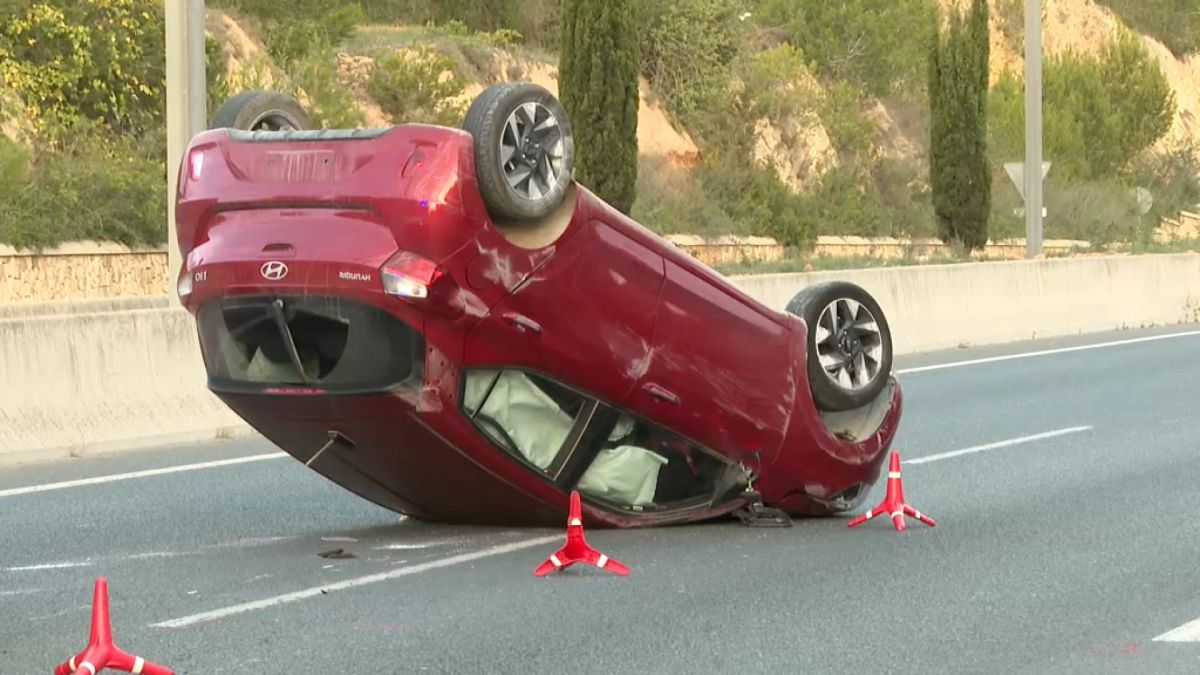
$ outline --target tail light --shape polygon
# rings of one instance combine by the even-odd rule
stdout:
[[[445,268],[430,260],[410,252],[402,251],[392,256],[380,267],[380,277],[384,292],[392,296],[411,302],[418,302],[426,309],[435,313],[453,317],[463,314],[463,309],[458,287]]]
[[[193,274],[192,270],[193,266],[192,261],[194,250],[187,252],[182,262],[177,280],[177,290],[178,296],[181,301],[186,301],[191,294],[193,289]]]
[[[178,296],[181,300],[185,300],[191,294],[193,287],[193,283],[192,274],[187,269],[182,270],[177,282],[177,290]]]
[[[190,180],[199,180],[203,173],[205,161],[205,154],[203,149],[197,148],[192,150],[188,158],[189,176]]]
[[[429,297],[431,288],[437,280],[444,275],[444,270],[434,262],[409,252],[401,251],[390,258],[379,270],[384,290],[389,295],[411,299],[424,299]]]

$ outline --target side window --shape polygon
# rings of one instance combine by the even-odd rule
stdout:
[[[576,453],[594,455],[578,480],[577,489],[583,494],[624,510],[667,510],[711,503],[737,484],[741,472],[732,463],[659,426],[626,412],[610,410],[610,427],[596,439],[593,435],[591,453]]]
[[[738,495],[746,485],[745,471],[734,463],[662,427],[630,413],[610,407],[542,376],[516,369],[475,369],[465,372],[462,410],[479,432],[499,448],[535,468],[567,490],[577,489],[595,504],[614,510],[647,514],[709,506]]]
[[[549,380],[536,375],[516,370],[481,369],[468,371],[465,376],[464,411],[477,427],[497,445],[547,473],[565,447],[578,419],[590,400]]]

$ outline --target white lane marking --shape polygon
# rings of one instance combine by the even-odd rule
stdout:
[[[5,568],[6,572],[38,571],[43,570],[66,569],[86,567],[93,566],[92,562],[88,561],[86,562],[68,562],[39,564]]]
[[[1154,638],[1152,641],[1161,642],[1200,642],[1200,618],[1180,626]]]
[[[17,590],[12,590],[0,591],[0,597],[4,597],[26,595],[34,594],[42,592],[42,589],[19,589]]]
[[[1050,355],[1107,348],[1188,337],[1200,336],[1200,330],[1151,336],[1076,346],[1043,350],[991,357],[902,369],[895,371],[899,375],[911,374],[953,368],[984,364]]]
[[[155,628],[178,628],[207,622],[252,611],[269,608],[321,595],[325,593],[349,589],[377,583],[397,578],[504,554],[560,540],[562,535],[553,535],[494,546],[485,549],[381,573],[374,574],[309,588],[268,598],[152,624]]]
[[[0,498],[86,486],[177,473],[230,466],[253,462],[290,457],[286,452],[270,453],[229,459],[166,467],[120,474],[115,474],[47,484],[0,490]]]
[[[1091,430],[1093,426],[1078,426],[1000,441],[949,452],[931,455],[902,461],[903,464],[922,464],[990,450],[1008,447],[1081,432]]]
[[[395,543],[374,547],[373,550],[417,550],[439,546],[442,546],[453,542],[445,541],[430,541],[432,542],[414,543]]]

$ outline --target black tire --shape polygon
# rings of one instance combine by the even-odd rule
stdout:
[[[881,308],[873,297],[859,286],[846,282],[827,282],[805,288],[788,303],[786,311],[803,319],[808,328],[806,340],[807,374],[815,404],[821,410],[832,412],[851,410],[867,405],[881,393],[891,376],[893,351],[890,329]],[[835,315],[828,311],[837,302],[837,328],[832,321]],[[827,368],[822,362],[822,356],[834,364]],[[851,386],[847,386],[838,374],[850,379]],[[853,322],[848,321],[850,314],[855,314]]]
[[[258,90],[242,91],[224,102],[214,114],[210,123],[210,129],[231,128],[246,131],[291,129],[300,130],[310,129],[312,125],[309,116],[297,100],[282,93]]]
[[[508,221],[536,220],[549,215],[561,204],[574,178],[574,146],[570,122],[560,102],[546,88],[530,83],[502,83],[491,86],[482,92],[471,105],[464,120],[464,129],[473,136],[477,179],[484,202],[493,218]],[[517,131],[526,131],[537,126],[536,132],[518,139],[506,133],[510,117],[514,118]],[[535,121],[531,124],[524,116],[526,104],[535,104]],[[512,184],[508,177],[518,178],[528,169],[528,178]],[[505,145],[514,149],[506,165],[504,150]],[[553,127],[542,127],[548,117],[556,123]]]

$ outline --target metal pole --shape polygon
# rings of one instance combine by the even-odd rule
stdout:
[[[1025,33],[1026,131],[1024,173],[1024,182],[1027,249],[1027,257],[1032,259],[1042,253],[1043,235],[1043,141],[1042,76],[1043,49],[1042,40],[1042,0],[1026,0]]]
[[[184,150],[194,135],[205,128],[207,114],[204,36],[205,0],[166,0],[165,21],[167,117],[167,140],[168,264],[166,277],[167,293],[174,296],[176,289],[176,279],[182,264],[174,224],[174,205],[178,173]]]

